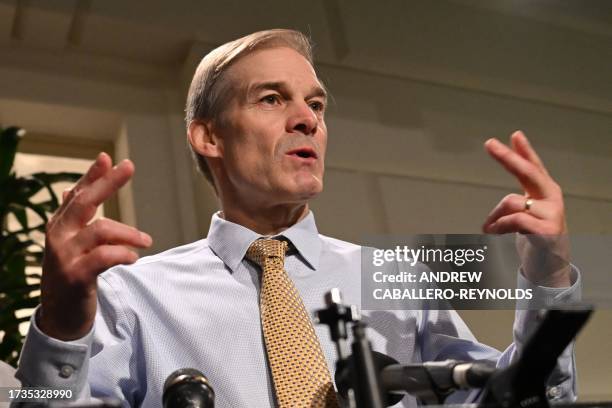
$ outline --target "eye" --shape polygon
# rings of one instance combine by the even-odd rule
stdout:
[[[276,94],[270,94],[265,96],[260,99],[260,102],[262,102],[269,105],[275,105],[280,103],[280,96]]]
[[[309,103],[310,108],[314,111],[317,112],[323,112],[325,108],[325,104],[319,101],[313,101]]]

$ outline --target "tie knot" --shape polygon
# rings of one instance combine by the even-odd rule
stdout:
[[[258,239],[251,244],[246,253],[246,257],[250,260],[261,266],[263,268],[265,260],[272,257],[280,258],[284,264],[284,259],[288,246],[288,242],[275,239]]]

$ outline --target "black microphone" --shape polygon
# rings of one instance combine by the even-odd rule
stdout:
[[[551,405],[548,400],[546,393],[546,384],[556,366],[559,357],[586,323],[593,311],[592,305],[576,304],[574,305],[564,305],[564,309],[555,309],[549,310],[541,317],[542,321],[526,342],[519,358],[507,367],[497,372],[488,383],[481,401],[478,407],[539,408],[547,408]]]
[[[191,368],[183,368],[173,372],[165,381],[163,389],[163,395],[162,399],[164,408],[214,408],[214,392],[207,378],[198,370]]]
[[[420,364],[395,364],[387,366],[382,370],[381,375],[384,387],[390,391],[405,391],[409,393],[418,392],[422,389],[428,390],[434,387],[443,390],[449,390],[479,388],[483,388],[488,380],[495,371],[495,367],[489,362],[466,362],[454,360],[445,360],[437,362],[427,362]]]
[[[453,379],[458,388],[463,389],[480,388],[484,388],[491,377],[496,371],[496,366],[490,361],[476,361],[472,362],[460,362],[453,367]]]
[[[443,403],[445,398],[454,391],[460,389],[483,388],[495,371],[495,365],[489,361],[478,361],[468,362],[453,360],[448,360],[437,362],[427,362],[419,364],[401,364],[390,356],[374,351],[373,353],[375,364],[380,373],[381,385],[387,395],[387,405],[393,405],[400,401],[406,393],[414,396],[426,403]],[[335,378],[339,393],[343,396],[347,395],[350,384],[346,376],[337,371]]]

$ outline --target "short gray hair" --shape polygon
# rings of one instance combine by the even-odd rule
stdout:
[[[286,29],[272,29],[253,33],[222,45],[213,50],[202,59],[197,68],[191,83],[188,93],[185,111],[186,113],[185,120],[187,129],[194,120],[218,120],[228,100],[228,96],[232,92],[221,92],[226,90],[228,84],[224,81],[225,73],[230,65],[239,59],[257,50],[280,47],[288,47],[293,49],[303,56],[313,65],[312,50],[312,43],[305,35],[298,31]],[[200,171],[215,189],[211,171],[204,157],[198,154],[189,143],[190,149]]]

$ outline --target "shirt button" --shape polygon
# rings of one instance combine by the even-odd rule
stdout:
[[[551,386],[553,387],[549,387],[547,391],[547,397],[550,399],[557,399],[561,397],[561,391],[560,387],[556,386]]]
[[[68,378],[74,373],[74,369],[72,366],[68,365],[63,365],[60,370],[60,371],[59,375],[63,378]]]

